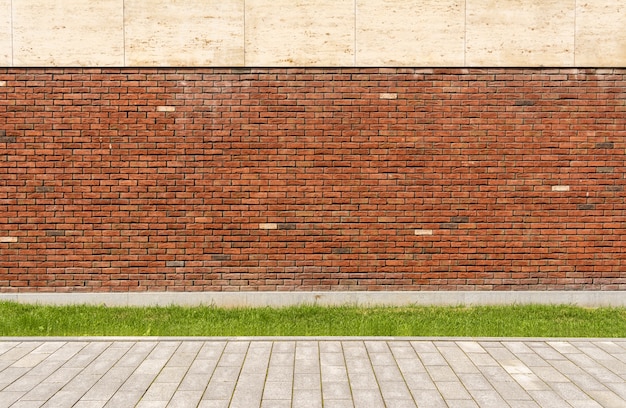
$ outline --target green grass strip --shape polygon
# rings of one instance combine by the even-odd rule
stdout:
[[[443,336],[478,337],[626,337],[626,308],[584,308],[569,306],[435,307],[328,307],[306,306],[278,308],[250,308],[228,309],[212,307],[140,307],[68,306],[45,306],[0,301],[0,336]]]

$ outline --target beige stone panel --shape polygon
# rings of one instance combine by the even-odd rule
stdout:
[[[130,66],[184,66],[217,65],[242,66],[244,62],[244,0],[131,0],[125,0],[126,63]]]
[[[39,0],[17,1],[13,0],[13,28],[14,66],[123,66],[123,0]]]
[[[467,0],[466,41],[466,66],[574,66],[575,14],[575,0]]]
[[[0,0],[0,66],[10,67],[13,63],[13,40],[11,37],[11,0]]]
[[[12,66],[12,46],[11,23],[11,17],[12,13],[11,8],[11,0],[0,0],[0,66]]]
[[[614,0],[592,0],[588,1],[578,2],[576,20],[576,66],[622,67],[626,66],[626,2]]]
[[[357,0],[356,27],[356,41],[357,47],[356,62],[357,66],[462,66],[464,62],[465,28],[465,0]]]
[[[245,22],[246,66],[354,66],[355,40],[355,4],[353,0],[246,0]]]

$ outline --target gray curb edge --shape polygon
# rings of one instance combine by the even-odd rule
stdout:
[[[0,301],[10,301],[24,303],[54,305],[84,304],[114,306],[165,306],[172,305],[189,306],[208,305],[220,307],[282,307],[298,305],[313,305],[328,306],[347,305],[370,306],[407,306],[411,305],[430,306],[526,305],[531,304],[553,305],[562,304],[590,307],[626,307],[626,291],[436,291],[340,292],[336,292],[135,292],[111,293],[0,293]]]

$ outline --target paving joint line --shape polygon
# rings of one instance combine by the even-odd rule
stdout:
[[[471,391],[467,387],[464,381],[460,378],[458,374],[459,374],[456,370],[451,367],[453,367],[450,361],[442,351],[440,347],[436,344],[434,344],[435,348],[440,351],[439,352],[444,360],[451,369],[455,377],[471,398],[474,400],[474,397]],[[454,344],[465,356],[465,354],[456,343],[457,342],[451,342],[451,344]],[[471,360],[470,361],[474,366],[478,371],[478,369]],[[469,361],[469,357],[466,356],[468,359]]]
[[[241,377],[242,372],[250,349],[251,342],[249,340],[248,342],[244,356],[239,368],[236,381],[229,399],[229,403],[228,406],[230,407],[232,404],[235,393],[237,390],[237,386]],[[225,350],[226,348],[228,346],[225,346]],[[218,360],[218,364],[219,366],[219,362]]]
[[[133,346],[130,346],[115,363],[110,366],[102,376],[96,381],[89,388],[81,397],[82,398],[85,396],[100,382],[117,364],[120,361],[132,350]],[[104,350],[103,350],[102,354],[107,350],[114,344],[112,342],[111,345]],[[119,387],[117,387],[114,393],[117,392],[123,383],[121,383]],[[74,355],[78,354],[83,348],[84,350],[84,346],[81,350],[77,351]],[[83,368],[79,374],[81,374],[84,370]],[[69,344],[71,343],[67,343],[65,344]],[[53,372],[51,375],[54,374]],[[89,366],[85,367],[86,368]]]
[[[562,353],[555,349],[558,353],[564,357],[567,361],[574,365],[582,372],[592,378],[596,378],[596,376],[586,367],[577,362],[572,360],[567,354],[578,354],[589,357],[594,362],[618,377],[622,377],[619,374],[615,373],[599,361],[599,360],[592,358],[572,341],[573,342],[567,342],[579,352],[575,353]],[[592,400],[596,402],[596,398],[591,395],[580,386],[579,387],[578,381],[569,374],[565,373],[562,373],[565,377],[569,379],[571,383],[575,386]],[[604,389],[601,391],[610,393],[612,397],[622,398],[615,391],[604,383],[600,382],[600,383]]]
[[[367,354],[369,363],[377,385],[379,392],[381,396],[381,399],[385,408],[388,408],[388,405],[384,395],[383,394],[381,384],[378,377],[379,377],[376,373],[376,368],[375,370],[374,364],[372,360],[370,351],[365,342],[366,341],[363,341],[363,345]],[[387,345],[388,350],[389,348],[386,341],[383,342]]]
[[[393,351],[393,349],[389,343],[389,341],[385,341],[385,344],[390,354],[393,358],[394,362],[394,366],[397,368],[401,378],[414,404],[417,406],[417,402],[406,381],[406,379],[402,370],[398,363],[398,361]]]
[[[62,391],[73,381],[80,375],[95,361],[101,356],[112,346],[113,342],[107,341],[108,345],[100,351],[97,355],[86,362],[84,367],[80,367],[80,371],[79,371],[68,380],[58,391],[58,392]],[[62,365],[59,369],[61,369],[65,367],[90,345],[88,341],[86,344]],[[55,397],[56,393],[47,399],[43,406],[47,406],[48,403]],[[89,391],[87,390],[79,397],[78,401],[85,396],[85,394]],[[51,376],[55,374],[52,372]],[[90,390],[93,387],[89,387]]]
[[[343,364],[345,368],[346,372],[346,376],[350,392],[350,396],[352,401],[353,406],[354,404],[354,394],[351,380],[350,379],[350,375],[347,362],[346,359],[344,346],[342,341],[340,344]]]
[[[346,337],[343,341],[331,336],[323,339],[274,337],[270,338],[213,338],[201,344],[196,337],[183,338],[169,338],[162,342],[154,338],[142,338],[132,342],[125,338],[108,339],[92,342],[59,341],[57,345],[47,344],[46,340],[0,342],[1,354],[7,367],[16,366],[6,378],[17,392],[0,393],[11,400],[28,398],[31,402],[48,406],[89,398],[91,402],[112,405],[112,401],[141,402],[151,388],[159,385],[157,380],[171,364],[171,376],[163,376],[163,381],[171,383],[166,392],[158,394],[162,404],[175,404],[187,395],[206,403],[202,398],[211,397],[209,383],[216,378],[218,364],[225,361],[232,392],[212,397],[224,399],[210,401],[233,405],[239,402],[246,388],[237,389],[239,383],[248,384],[250,379],[246,374],[254,373],[254,401],[285,404],[295,401],[298,341],[306,348],[304,357],[317,372],[308,369],[307,387],[321,406],[335,402],[349,404],[348,399],[388,407],[397,402],[417,405],[422,387],[415,384],[413,390],[407,382],[408,374],[416,371],[411,368],[413,359],[424,367],[423,380],[433,384],[433,392],[428,398],[436,398],[439,403],[466,403],[472,405],[501,400],[502,405],[515,403],[608,406],[622,406],[626,393],[622,380],[626,380],[626,338],[596,339],[531,339],[525,342],[515,338],[483,341],[483,339],[409,338],[399,342],[397,338]],[[284,395],[290,391],[292,396],[279,401],[264,400],[264,392],[268,383],[272,359],[280,353],[277,381],[284,381]],[[204,355],[211,366],[202,371],[205,378],[202,383],[194,383],[193,394],[178,394],[187,375],[192,372],[192,364]],[[362,385],[351,380],[350,358],[358,358],[353,375],[368,371],[368,384],[378,388],[376,402],[369,393],[364,401],[359,393]],[[27,397],[20,391],[31,382],[40,391]],[[116,377],[112,387],[104,387],[103,383],[114,370]],[[58,391],[46,391],[49,378],[59,383]],[[348,389],[333,386],[334,380],[347,381]],[[326,403],[322,378],[331,386]],[[332,369],[330,377],[323,377],[324,367]],[[483,376],[466,377],[461,373],[475,373]],[[384,400],[383,387],[388,392],[389,400]],[[457,384],[462,395],[453,394]],[[141,378],[144,371],[153,378]],[[290,378],[286,367],[292,363]],[[86,376],[86,382],[79,381],[81,374]],[[339,368],[345,369],[345,377],[339,372]],[[310,383],[317,376],[317,384]]]
[[[222,358],[225,351],[227,342],[224,342],[222,346],[220,354],[218,359],[216,360],[215,365],[211,373],[202,393],[200,401],[203,401],[211,382],[215,375],[215,373],[219,364],[219,362]],[[201,351],[202,349],[206,344],[201,347]]]

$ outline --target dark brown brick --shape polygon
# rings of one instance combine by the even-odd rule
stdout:
[[[612,142],[600,142],[602,143],[597,143],[595,144],[595,148],[602,149],[613,149],[614,147],[614,143]]]

